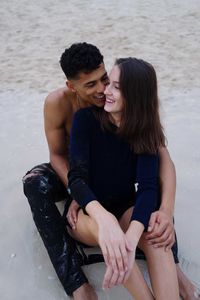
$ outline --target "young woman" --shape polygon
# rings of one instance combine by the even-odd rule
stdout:
[[[105,90],[106,98],[104,109],[94,108],[88,108],[80,110],[75,115],[71,133],[70,152],[69,188],[73,197],[82,208],[79,212],[76,229],[69,232],[78,240],[89,245],[100,245],[107,267],[103,283],[103,288],[108,288],[114,285],[123,283],[135,299],[165,299],[178,300],[179,296],[175,265],[171,251],[166,252],[163,248],[153,248],[145,238],[148,223],[151,213],[159,208],[159,194],[158,173],[159,163],[158,150],[160,146],[165,146],[165,139],[159,117],[159,108],[157,92],[157,82],[155,70],[150,64],[142,60],[134,58],[126,58],[117,60],[110,74],[110,83]],[[146,284],[135,262],[135,251],[137,246],[143,250],[145,254],[152,284],[153,295]]]

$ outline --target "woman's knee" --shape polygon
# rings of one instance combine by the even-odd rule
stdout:
[[[99,243],[97,242],[98,238],[98,227],[96,222],[89,216],[85,214],[84,214],[83,210],[79,210],[79,211],[76,224],[76,229],[74,230],[70,229],[69,231],[72,236],[76,239],[88,245],[95,246]]]
[[[167,251],[166,252],[165,247],[154,247],[151,243],[150,245],[147,239],[146,241],[145,235],[146,237],[145,232],[142,237],[140,242],[139,243],[139,247],[144,253],[148,261],[149,257],[150,259],[154,259],[154,258],[159,262],[161,262],[161,260],[164,260],[172,257],[172,251]]]

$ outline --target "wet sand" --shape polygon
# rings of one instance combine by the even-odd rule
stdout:
[[[32,219],[29,207],[22,191],[21,176],[35,164],[48,161],[48,151],[43,130],[43,100],[49,92],[64,85],[65,80],[58,63],[62,51],[73,42],[86,41],[97,45],[104,55],[107,68],[109,70],[115,58],[122,56],[134,56],[143,58],[154,64],[158,76],[162,116],[168,139],[168,146],[177,171],[177,192],[175,214],[175,221],[179,245],[179,255],[182,268],[195,284],[200,287],[200,248],[199,223],[200,207],[199,203],[200,187],[200,141],[200,88],[199,84],[200,72],[199,64],[200,60],[200,5],[199,1],[152,1],[127,0],[123,2],[119,1],[68,1],[36,0],[33,4],[28,1],[1,0],[0,37],[0,62],[1,66],[0,81],[0,117],[1,125],[0,136],[1,154],[0,161],[1,165],[0,178],[1,182],[0,193],[1,198],[0,207],[0,298],[4,300],[19,299],[33,299],[37,297],[44,300],[67,299],[64,291],[55,274]],[[104,266],[99,264],[85,269],[97,289],[101,299],[129,299],[128,294],[119,287],[105,294],[100,289]]]

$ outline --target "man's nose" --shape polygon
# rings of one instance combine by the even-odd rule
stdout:
[[[100,93],[104,93],[105,89],[105,84],[103,82],[99,82],[97,88],[97,92]]]

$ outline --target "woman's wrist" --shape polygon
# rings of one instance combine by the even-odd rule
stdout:
[[[137,221],[133,220],[134,221],[131,221],[128,229],[126,233],[126,236],[128,240],[132,243],[133,247],[137,247],[139,241],[142,234],[144,230],[144,225],[141,223]]]
[[[102,222],[106,219],[104,218],[110,217],[111,214],[96,200],[93,200],[87,204],[86,209],[87,213],[95,220],[97,224],[102,224]]]

